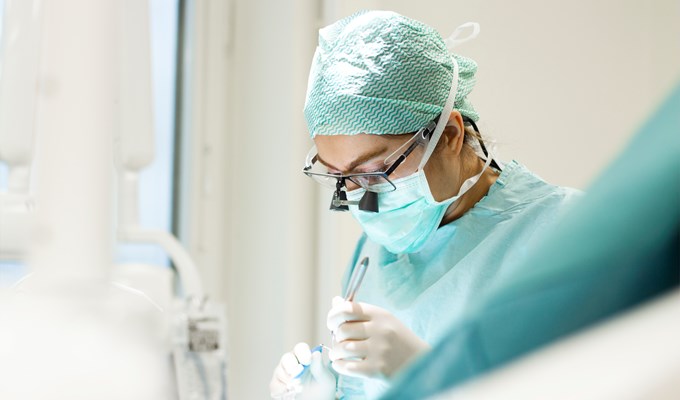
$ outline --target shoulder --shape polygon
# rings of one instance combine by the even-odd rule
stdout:
[[[498,212],[507,212],[518,211],[530,207],[539,206],[543,207],[560,208],[569,204],[583,195],[581,191],[572,188],[554,185],[547,182],[517,161],[512,161],[503,165],[503,170],[495,183],[491,187],[487,196],[478,204],[482,208],[491,209]]]

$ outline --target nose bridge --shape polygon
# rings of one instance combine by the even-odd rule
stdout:
[[[347,177],[349,178],[345,178],[345,180],[344,185],[347,190],[350,191],[360,188],[361,186],[352,179],[353,178]]]

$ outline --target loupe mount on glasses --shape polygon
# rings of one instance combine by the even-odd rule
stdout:
[[[359,201],[348,201],[345,190],[342,189],[345,185],[345,178],[342,177],[337,178],[336,189],[334,192],[330,206],[330,211],[340,211],[342,212],[349,211],[349,205],[358,205],[359,210],[370,212],[379,212],[378,199],[378,194],[367,190]]]

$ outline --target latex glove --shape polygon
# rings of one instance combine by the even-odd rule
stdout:
[[[305,343],[298,343],[292,351],[284,354],[274,372],[270,385],[270,396],[275,399],[335,399],[336,377],[330,369],[329,362],[324,360],[323,355],[319,352],[312,353],[309,346]],[[310,367],[300,376],[306,366]]]
[[[349,302],[336,296],[333,300],[333,307],[328,314],[327,325],[334,335],[333,345],[330,354],[333,369],[339,373],[344,375],[373,378],[391,378],[394,374],[417,356],[429,350],[430,346],[385,309],[365,303],[355,302]]]

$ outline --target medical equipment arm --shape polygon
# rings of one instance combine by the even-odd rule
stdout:
[[[20,259],[22,255],[26,253],[29,241],[29,232],[30,220],[33,208],[33,197],[30,193],[30,175],[34,149],[36,106],[40,52],[40,41],[42,9],[35,9],[33,3],[28,1],[6,1],[4,13],[4,31],[10,33],[1,36],[2,40],[0,44],[2,65],[0,69],[0,161],[7,163],[9,170],[7,193],[0,193],[0,258]],[[35,90],[25,90],[30,87]]]
[[[202,303],[205,298],[198,270],[191,257],[174,236],[166,231],[143,228],[139,225],[138,206],[139,172],[153,161],[154,155],[154,134],[151,75],[149,10],[147,1],[126,0],[124,7],[125,16],[124,21],[126,27],[122,31],[124,44],[121,48],[120,93],[119,111],[120,115],[120,127],[114,138],[115,150],[114,157],[117,170],[118,186],[118,239],[122,242],[136,242],[157,244],[168,253],[178,272],[184,293],[184,297]]]

